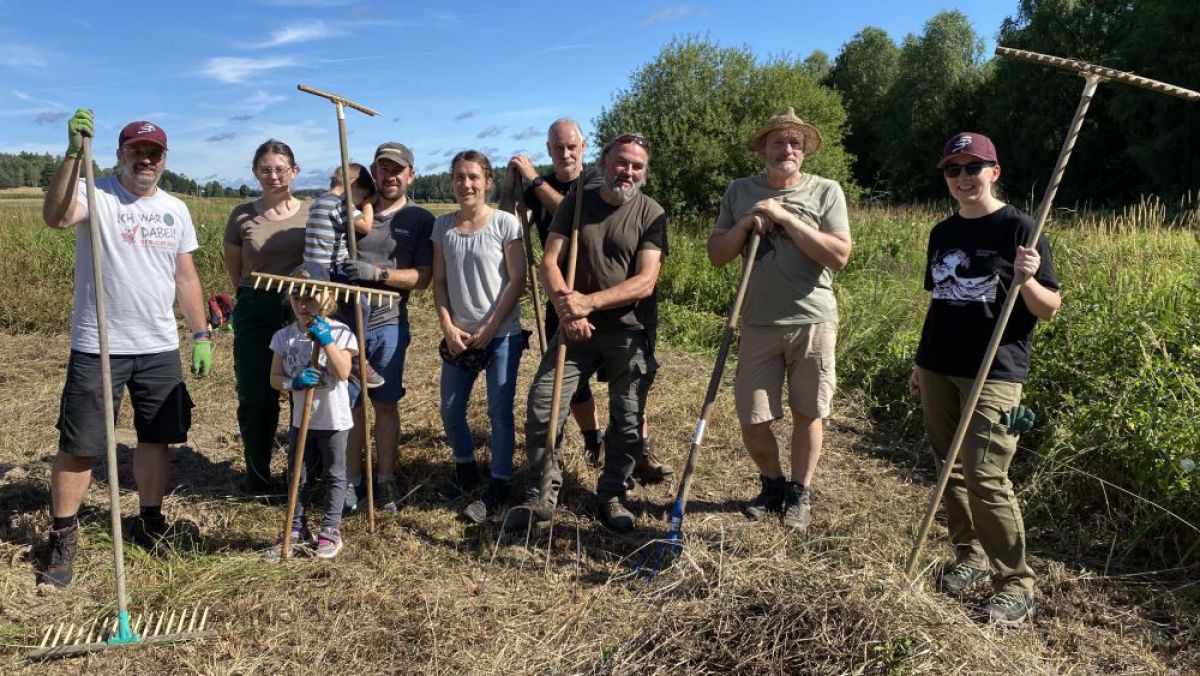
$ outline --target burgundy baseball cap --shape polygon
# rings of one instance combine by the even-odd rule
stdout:
[[[982,134],[974,132],[960,132],[949,139],[944,145],[941,159],[937,165],[939,169],[943,167],[949,158],[956,155],[970,155],[982,161],[993,162],[998,162],[996,151],[993,142],[987,137]]]
[[[159,146],[165,150],[167,149],[167,137],[161,127],[145,120],[128,123],[121,131],[119,137],[119,146],[122,147],[128,143],[143,141],[149,142]]]

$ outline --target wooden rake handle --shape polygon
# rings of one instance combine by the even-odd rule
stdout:
[[[1195,91],[1125,72],[1079,60],[1059,57],[1028,51],[1004,47],[997,47],[995,53],[1000,56],[1015,58],[1031,62],[1054,67],[1073,72],[1097,75],[1102,78],[1131,85],[1193,101],[1200,101],[1200,93]]]
[[[304,92],[327,99],[337,104],[357,110],[369,116],[377,116],[381,113],[375,110],[357,103],[340,95],[325,91],[306,84],[298,84],[297,89]]]
[[[517,175],[514,185],[513,205],[523,233],[527,272],[532,296],[532,302],[540,354],[544,355],[547,349],[547,337],[545,333],[545,325],[543,320],[541,295],[537,275],[537,266],[534,261],[532,240],[533,232],[526,218],[526,211],[523,196],[524,188],[522,178]]]
[[[302,416],[297,438],[297,443],[293,453],[292,477],[290,481],[288,502],[286,509],[282,547],[280,554],[280,561],[287,560],[291,554],[291,529],[297,503],[301,472],[302,472],[313,403],[317,386],[305,389]],[[322,348],[317,342],[313,341],[309,365],[314,368],[319,367],[319,361]],[[315,480],[313,477],[308,477],[309,481]]]

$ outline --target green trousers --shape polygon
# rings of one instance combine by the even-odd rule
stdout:
[[[1018,438],[999,422],[1000,416],[1020,402],[1022,384],[987,380],[952,471],[944,498],[949,534],[956,551],[956,561],[993,572],[993,585],[996,592],[1033,592],[1034,576],[1026,561],[1025,531],[1021,511],[1007,472],[1016,451]],[[973,384],[972,379],[948,376],[917,367],[924,423],[940,472]]]
[[[233,350],[238,401],[237,417],[244,448],[248,484],[262,488],[268,487],[270,480],[270,464],[280,412],[280,393],[271,386],[270,377],[273,354],[270,349],[270,341],[275,332],[292,320],[290,311],[282,294],[239,286],[233,320],[234,338]]]

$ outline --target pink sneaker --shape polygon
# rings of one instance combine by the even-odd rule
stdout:
[[[335,529],[322,529],[318,541],[316,552],[315,554],[317,558],[326,559],[334,559],[343,547],[343,542],[339,530]]]

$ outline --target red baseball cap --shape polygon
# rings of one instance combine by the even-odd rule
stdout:
[[[986,162],[998,163],[997,154],[993,142],[987,137],[982,134],[973,132],[961,132],[948,139],[944,145],[941,159],[937,165],[939,169],[943,167],[949,158],[956,155],[969,155]]]
[[[128,143],[143,141],[149,142],[159,146],[165,150],[167,149],[167,137],[162,128],[150,122],[142,120],[129,123],[121,131],[119,137],[119,146],[122,147]]]

